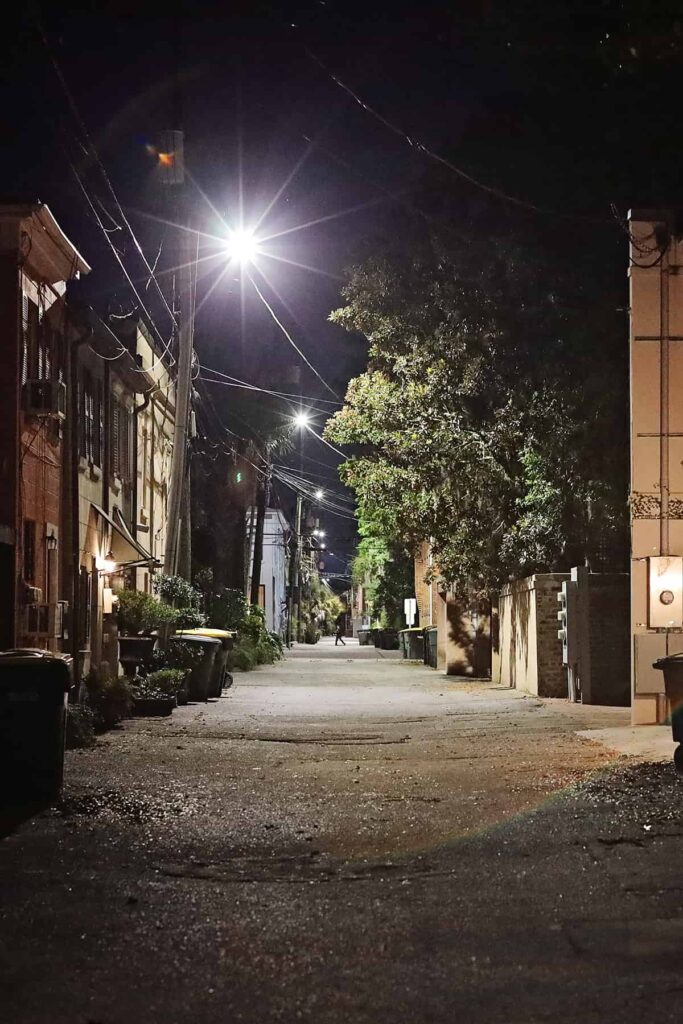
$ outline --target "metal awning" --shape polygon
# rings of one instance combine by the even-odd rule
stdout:
[[[132,535],[118,506],[113,506],[111,515],[95,502],[91,502],[91,506],[99,517],[108,523],[114,533],[112,535],[112,550],[117,560],[132,567],[136,565],[156,565],[160,564]],[[119,542],[115,545],[118,550],[114,551],[115,540]],[[125,546],[132,550],[125,552]]]

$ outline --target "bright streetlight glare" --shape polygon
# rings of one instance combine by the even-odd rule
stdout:
[[[323,498],[324,494],[323,490],[319,489],[315,492],[315,496],[317,500],[319,500]]]
[[[294,417],[294,424],[298,427],[302,428],[308,426],[310,419],[307,413],[303,412],[298,412]]]
[[[226,245],[226,253],[229,259],[239,262],[241,264],[247,264],[253,261],[258,252],[258,243],[253,233],[245,229],[231,232],[230,236]]]

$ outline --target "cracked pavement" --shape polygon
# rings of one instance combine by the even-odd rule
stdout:
[[[669,764],[638,763],[576,736],[579,729],[621,725],[625,711],[542,701],[485,682],[451,679],[373,648],[327,644],[297,648],[280,664],[236,677],[235,686],[218,701],[178,709],[167,719],[134,719],[102,737],[95,749],[67,754],[67,786],[63,803],[7,827],[0,848],[0,1001],[8,1021],[24,1024],[112,1024],[184,1022],[452,1022],[518,1024],[535,1021],[648,1022],[680,1019],[683,881],[678,872],[683,827],[680,782]]]

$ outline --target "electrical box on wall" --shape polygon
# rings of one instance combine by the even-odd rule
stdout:
[[[659,556],[648,558],[648,589],[649,593],[648,608],[648,627],[652,629],[683,628],[683,556]]]

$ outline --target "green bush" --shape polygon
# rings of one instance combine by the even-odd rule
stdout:
[[[316,644],[320,638],[320,631],[314,623],[308,623],[305,628],[304,635],[304,642],[308,644]]]
[[[267,641],[261,641],[256,646],[257,664],[273,664],[279,656],[273,646]]]
[[[149,673],[145,680],[145,685],[149,690],[154,691],[161,696],[176,696],[182,687],[187,675],[187,669],[181,669],[165,668]]]
[[[110,677],[92,668],[86,677],[85,682],[88,698],[88,703],[93,713],[93,721],[95,732],[104,731],[114,726],[129,714],[132,706],[132,687],[125,677]]]
[[[190,642],[186,642],[178,637],[171,637],[168,643],[163,666],[169,668],[191,670],[198,665],[204,655],[203,650],[198,646]]]
[[[177,608],[192,608],[198,606],[199,594],[189,581],[180,576],[175,576],[159,573],[153,577],[153,590],[164,602]]]
[[[122,590],[117,592],[118,603],[117,614],[118,627],[121,632],[133,635],[141,633],[147,633],[159,628],[166,623],[174,621],[175,616],[171,610],[149,594],[133,590]]]
[[[268,632],[268,639],[271,644],[278,653],[278,656],[281,657],[284,652],[284,642],[281,636],[277,633],[273,632]]]
[[[95,721],[92,709],[84,704],[69,704],[67,709],[66,730],[66,749],[69,750],[90,748],[96,745],[95,730]]]
[[[212,595],[210,603],[210,612],[209,619],[211,627],[225,629],[240,629],[248,614],[248,605],[243,593],[236,589],[223,588],[220,593]]]
[[[196,608],[189,607],[175,609],[174,627],[176,630],[200,628],[206,624],[206,616]]]

